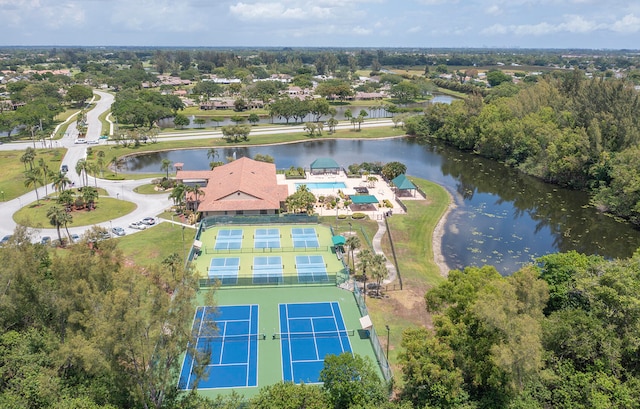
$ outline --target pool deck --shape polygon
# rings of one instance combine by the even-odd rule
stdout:
[[[346,195],[355,194],[355,187],[365,187],[369,190],[368,194],[373,195],[379,200],[380,205],[387,199],[392,203],[393,208],[381,207],[377,205],[368,206],[368,208],[344,207],[342,201],[337,208],[329,208],[325,205],[320,203],[316,203],[315,212],[322,216],[329,216],[343,214],[349,215],[355,212],[359,212],[367,214],[373,220],[382,220],[384,213],[390,210],[395,214],[401,214],[405,213],[395,199],[395,194],[391,186],[380,177],[376,175],[363,176],[358,178],[350,178],[342,171],[337,174],[313,175],[306,173],[306,179],[293,179],[287,180],[283,174],[278,174],[277,179],[279,184],[287,184],[289,195],[295,193],[297,184],[306,183],[330,183],[341,182],[345,184],[347,188],[341,189],[337,188],[321,189],[315,189],[311,190],[316,197],[323,196],[338,196],[339,189]],[[416,192],[416,197],[402,197],[401,201],[412,200],[421,200],[425,199]],[[373,182],[367,180],[371,176],[375,177],[377,181]]]

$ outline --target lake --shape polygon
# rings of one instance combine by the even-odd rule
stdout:
[[[335,118],[342,121],[346,119],[344,114],[347,109],[351,110],[353,116],[357,116],[362,109],[367,112],[367,119],[392,117],[394,115],[386,111],[381,105],[365,106],[338,105],[334,106],[336,113]],[[218,122],[211,121],[210,117],[203,117],[206,123],[199,125],[194,123],[194,119],[198,117],[197,115],[190,115],[190,124],[184,129],[215,128],[222,126],[229,125],[234,123],[228,115],[217,114],[216,111],[209,111],[208,115],[219,117],[220,121]],[[437,103],[444,103],[449,104],[457,98],[448,95],[440,94],[436,94],[428,101],[420,103],[409,104],[403,107],[415,108],[419,107],[424,108],[430,104]],[[280,123],[285,124],[286,120],[277,118],[261,117],[257,124],[261,124]],[[173,118],[165,118],[158,121],[158,125],[162,128],[174,128]],[[313,115],[308,115],[300,122],[314,121]],[[327,120],[329,116],[325,115],[320,120]],[[288,123],[295,123],[292,117]]]
[[[444,186],[452,195],[457,206],[449,216],[442,242],[442,250],[446,261],[450,268],[460,269],[469,266],[493,265],[503,274],[510,274],[536,257],[553,252],[575,250],[589,254],[597,254],[610,258],[628,258],[640,247],[640,232],[631,225],[602,214],[591,206],[585,193],[563,189],[540,181],[497,163],[446,146],[438,142],[419,143],[409,137],[380,140],[318,140],[283,145],[219,149],[219,157],[253,157],[258,153],[274,156],[277,168],[306,167],[318,157],[332,157],[345,168],[352,163],[400,161],[406,165],[408,175],[430,180]],[[207,169],[210,161],[205,149],[155,153],[128,159],[128,172],[159,172],[162,159],[186,163],[185,170]]]

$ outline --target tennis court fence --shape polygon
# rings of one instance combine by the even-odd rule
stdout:
[[[218,249],[207,247],[204,248],[206,254],[238,254],[261,253],[271,253],[294,252],[307,252],[316,251],[320,252],[325,251],[331,251],[332,246],[321,246],[317,247],[274,247],[256,248],[252,247],[248,248],[232,249]]]
[[[230,277],[223,282],[215,278],[201,278],[199,281],[199,288],[205,288],[218,287],[221,289],[243,287],[258,287],[281,286],[336,286],[348,280],[348,273],[345,269],[339,272],[315,275],[313,276],[293,274],[289,275],[288,274],[271,276],[268,282],[259,279],[260,277],[243,277]],[[266,272],[269,270],[261,270]]]
[[[392,374],[389,363],[386,356],[374,327],[369,330],[369,337],[382,373],[386,381],[389,382],[392,378]],[[354,283],[354,289],[353,294],[360,311],[361,316],[368,315],[368,310],[366,306],[363,294],[356,283]]]
[[[318,223],[318,216],[299,214],[280,214],[278,215],[254,215],[224,216],[212,216],[206,217],[200,222],[204,229],[218,225],[250,225],[273,224],[314,224]]]

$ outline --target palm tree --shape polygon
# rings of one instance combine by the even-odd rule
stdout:
[[[29,169],[32,170],[33,168],[33,163],[35,159],[36,155],[36,151],[35,149],[31,147],[27,147],[24,154],[21,156],[20,161],[24,164],[25,168],[25,170],[27,170],[26,165],[29,164]]]
[[[73,204],[75,200],[75,195],[73,191],[71,190],[63,190],[59,195],[57,201],[60,205],[61,204],[65,205],[65,208],[70,208]]]
[[[24,186],[28,188],[34,186],[37,199],[37,203],[39,204],[38,184],[42,184],[42,183],[38,169],[32,169],[25,172],[25,177]]]
[[[373,279],[375,279],[377,285],[376,288],[376,296],[379,296],[379,290],[383,279],[387,276],[388,272],[386,268],[386,258],[381,254],[374,254],[371,259],[371,274]]]
[[[116,156],[114,156],[109,163],[112,167],[113,165],[115,175],[117,176],[117,172],[119,168],[123,165],[124,162],[123,159],[119,158]]]
[[[214,159],[220,156],[219,155],[216,149],[214,148],[209,148],[207,152],[207,157],[210,161],[212,159],[216,160]]]
[[[188,193],[192,193],[195,195],[195,199],[191,203],[195,203],[192,210],[196,212],[199,205],[198,198],[199,200],[199,195],[205,194],[204,193],[200,188],[201,187],[197,184],[193,185],[195,186],[188,186],[187,184],[186,191]]]
[[[104,177],[103,172],[104,164],[105,152],[103,151],[98,151],[97,154],[97,163],[99,167],[100,171],[101,177]]]
[[[88,185],[88,177],[87,173],[88,169],[88,164],[86,160],[87,159],[80,159],[76,164],[75,169],[77,174],[80,176],[84,186]]]
[[[67,235],[67,236],[71,241],[71,236],[69,231],[68,228],[68,224],[72,222],[73,218],[72,214],[66,211],[64,211],[60,219],[66,231]]]
[[[335,132],[336,125],[338,124],[338,120],[337,120],[333,117],[331,117],[327,122],[327,123],[329,127],[329,132]]]
[[[43,182],[43,184],[45,188],[45,196],[48,196],[48,178],[52,176],[52,173],[49,168],[44,158],[40,158],[38,162],[38,165],[41,171]]]
[[[166,179],[169,179],[169,170],[171,166],[172,162],[168,159],[163,159],[161,165],[161,171],[166,171]]]
[[[96,189],[92,187],[88,186],[82,189],[82,197],[83,201],[87,204],[89,210],[95,208],[95,201],[98,197],[99,195],[97,189]]]
[[[97,184],[97,175],[99,171],[99,166],[97,163],[93,163],[93,162],[88,164],[88,168],[89,172],[93,175],[94,179],[94,183],[96,188],[98,187]]]
[[[354,263],[354,250],[358,249],[361,247],[361,243],[359,238],[356,234],[356,236],[351,236],[347,238],[346,243],[345,243],[348,249],[347,257],[347,265],[349,264],[349,260],[351,260],[352,265],[351,270],[352,268],[352,272],[355,268]],[[349,258],[349,254],[350,252],[350,256]]]
[[[161,264],[165,267],[169,268],[171,272],[174,279],[176,279],[176,275],[177,271],[181,268],[182,264],[182,257],[177,253],[172,253],[163,260],[162,260]]]
[[[366,289],[367,271],[372,265],[372,259],[373,255],[370,250],[366,249],[359,252],[358,259],[359,259],[358,266],[361,271],[364,281],[364,292],[366,297]]]
[[[101,177],[104,177],[104,171],[103,173],[104,167],[104,161],[103,157],[98,157],[95,164],[97,169],[100,173]]]
[[[173,200],[175,205],[179,208],[183,205],[184,205],[185,195],[187,191],[188,186],[181,183],[174,187],[169,197]]]
[[[46,215],[51,225],[56,227],[58,238],[60,243],[63,244],[60,228],[63,224],[62,220],[66,214],[64,210],[54,205],[48,210]]]
[[[70,181],[64,172],[59,171],[58,174],[54,173],[52,181],[53,187],[56,191],[61,192],[65,191],[66,187],[70,184]]]

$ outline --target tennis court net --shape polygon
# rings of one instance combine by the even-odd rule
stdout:
[[[355,336],[355,330],[341,330],[339,331],[331,331],[309,332],[301,332],[279,333],[274,333],[271,339],[295,339],[318,338],[339,338],[347,336]]]
[[[207,340],[205,341],[225,343],[230,342],[245,342],[253,340],[265,340],[267,335],[263,333],[255,334],[229,335],[225,336],[217,335],[211,335],[204,333],[202,333],[197,335],[198,341]]]

